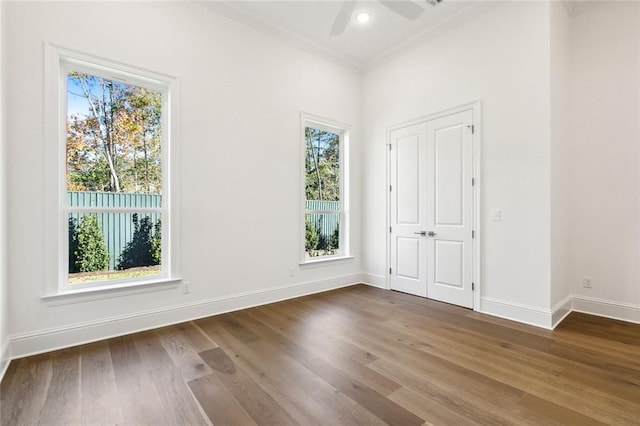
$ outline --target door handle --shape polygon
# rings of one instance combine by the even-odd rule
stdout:
[[[428,236],[433,237],[437,235],[434,231],[429,231],[428,234]]]
[[[427,232],[425,231],[421,231],[417,232],[413,232],[413,234],[424,236],[428,235],[427,234]]]

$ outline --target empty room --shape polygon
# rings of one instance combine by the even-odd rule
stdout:
[[[494,425],[640,425],[640,3],[635,1],[507,0],[204,0],[40,1],[0,0],[0,425]]]

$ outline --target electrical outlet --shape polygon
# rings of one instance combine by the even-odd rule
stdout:
[[[190,282],[186,281],[183,281],[182,288],[183,295],[184,294],[189,294],[190,292]]]
[[[296,272],[296,268],[292,266],[293,267],[289,267],[289,277],[294,277]]]
[[[583,286],[586,288],[592,288],[592,282],[593,278],[589,276],[584,276],[583,279]]]

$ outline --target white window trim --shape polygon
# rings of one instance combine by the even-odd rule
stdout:
[[[177,143],[179,86],[176,78],[127,65],[53,45],[45,43],[44,82],[44,116],[45,120],[44,145],[44,205],[45,217],[44,264],[45,270],[43,299],[50,301],[57,298],[73,300],[93,299],[88,294],[123,295],[142,292],[146,288],[150,291],[157,291],[159,287],[174,288],[180,279],[179,268],[179,255],[178,206],[179,186],[177,169],[178,155]],[[162,145],[163,161],[163,197],[160,211],[163,223],[162,253],[163,251],[162,273],[148,278],[133,280],[118,280],[67,286],[68,266],[67,260],[68,244],[67,226],[69,208],[66,204],[66,74],[69,69],[126,82],[161,92],[163,100]]]
[[[301,223],[300,227],[301,235],[301,260],[298,264],[302,267],[313,266],[354,259],[350,254],[350,238],[349,167],[349,142],[351,126],[340,122],[308,113],[302,111],[301,116],[301,190]],[[305,127],[311,127],[331,132],[340,135],[340,146],[339,150],[340,160],[340,240],[340,246],[338,254],[311,258],[306,258],[305,247],[305,217],[307,213],[336,213],[336,211],[323,211],[319,210],[307,211],[306,206],[306,184],[305,161],[306,157],[305,146]]]

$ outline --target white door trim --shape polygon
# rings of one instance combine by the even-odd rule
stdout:
[[[480,311],[480,298],[482,286],[481,277],[482,254],[481,249],[482,234],[481,229],[481,188],[482,184],[481,173],[481,100],[472,102],[395,124],[387,127],[385,140],[386,162],[386,252],[385,285],[386,289],[391,289],[390,275],[388,271],[391,266],[391,239],[388,231],[391,224],[391,193],[387,190],[391,184],[391,158],[389,151],[391,132],[398,129],[436,119],[449,115],[469,110],[473,111],[473,119],[474,131],[472,136],[473,144],[473,176],[474,180],[473,193],[473,222],[475,237],[473,243],[473,257],[474,311]]]

